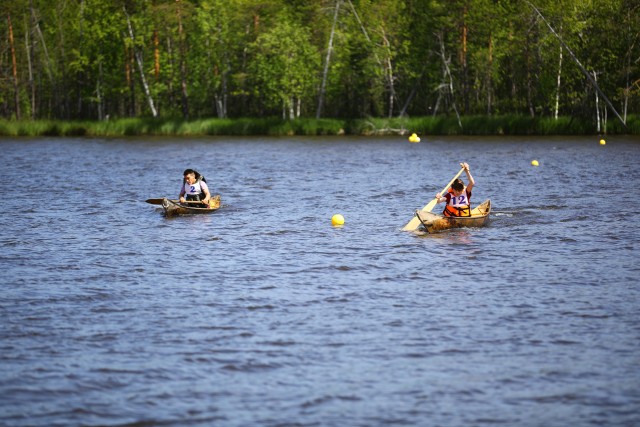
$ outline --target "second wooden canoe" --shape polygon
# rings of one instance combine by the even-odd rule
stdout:
[[[467,217],[447,217],[429,212],[421,211],[416,211],[416,216],[420,221],[425,230],[429,233],[437,232],[454,228],[471,227],[479,227],[485,225],[488,221],[489,216],[491,209],[491,204],[490,200],[486,200],[471,211],[471,216]]]

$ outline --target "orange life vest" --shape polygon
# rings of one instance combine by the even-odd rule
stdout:
[[[471,216],[470,201],[471,194],[466,188],[463,194],[456,197],[451,191],[445,195],[447,200],[446,205],[443,211],[443,216],[454,217]]]

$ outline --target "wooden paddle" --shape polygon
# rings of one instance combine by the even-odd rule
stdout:
[[[418,228],[421,223],[420,219],[415,216],[402,228],[402,231],[413,231]],[[433,198],[428,204],[421,209],[421,211],[430,212],[437,204],[437,198]],[[439,194],[443,195],[442,194],[448,190],[453,183],[460,175],[464,170],[462,167],[460,170]]]
[[[148,199],[144,202],[151,204],[156,205],[162,205],[163,198],[153,198],[152,199]],[[184,203],[188,203],[201,204],[201,202],[199,201],[187,201]],[[170,200],[171,202],[178,203],[182,203],[178,200]]]

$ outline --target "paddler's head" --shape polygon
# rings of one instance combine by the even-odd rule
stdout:
[[[464,182],[459,178],[457,178],[453,183],[451,187],[452,191],[454,195],[459,196],[463,193],[465,186],[464,187]]]
[[[184,182],[190,184],[190,185],[196,182],[196,175],[194,170],[190,169],[186,169],[183,174],[184,180]]]

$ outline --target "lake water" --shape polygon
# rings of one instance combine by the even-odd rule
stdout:
[[[0,271],[0,425],[7,426],[494,426],[640,426],[640,269],[638,262],[640,235],[640,138],[610,137],[603,147],[597,137],[424,138],[419,144],[409,144],[405,137],[364,138],[40,139],[0,139]],[[476,183],[471,204],[490,198],[494,207],[489,226],[428,235],[399,231],[459,170],[459,161],[469,162]],[[145,199],[177,195],[185,167],[202,171],[214,192],[222,195],[223,207],[213,215],[166,218]],[[331,227],[331,217],[338,212],[346,218],[343,228]]]

